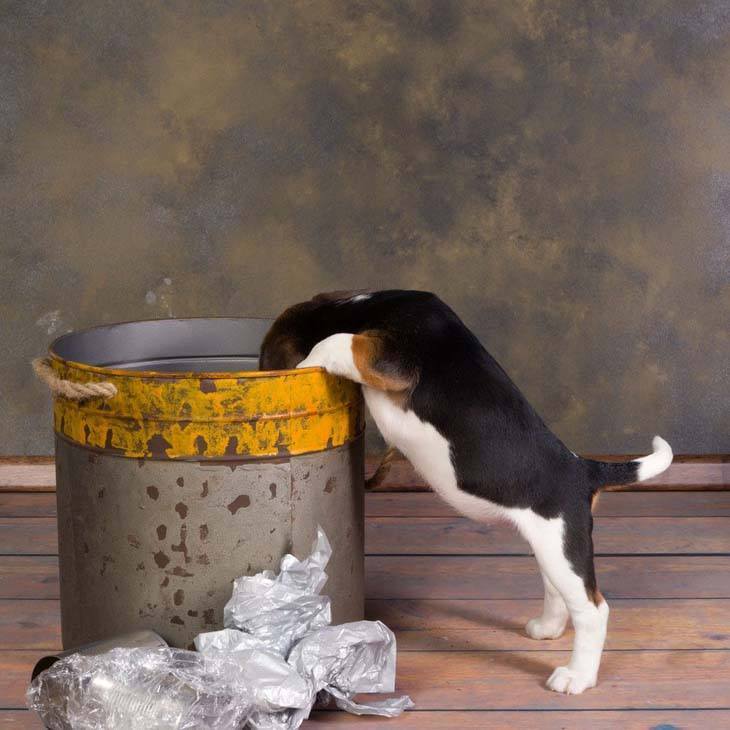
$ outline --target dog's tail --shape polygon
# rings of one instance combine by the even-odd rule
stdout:
[[[644,481],[660,474],[666,470],[673,461],[673,453],[669,443],[659,436],[655,436],[652,443],[653,449],[652,453],[635,460],[627,462],[605,462],[585,459],[591,479],[595,485],[596,490],[608,485],[619,485]]]

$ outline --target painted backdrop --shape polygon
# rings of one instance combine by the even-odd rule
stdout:
[[[7,454],[51,452],[49,400],[27,365],[58,334],[88,325],[137,318],[215,314],[271,314],[320,290],[366,287],[407,287],[433,290],[453,305],[571,449],[587,452],[646,452],[655,431],[667,437],[678,452],[729,452],[728,397],[730,382],[730,10],[725,0],[617,2],[515,0],[468,2],[304,0],[297,2],[5,1],[0,8],[0,325],[0,450]]]

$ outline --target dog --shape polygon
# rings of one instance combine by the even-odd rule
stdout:
[[[265,370],[317,367],[361,384],[366,404],[385,441],[402,452],[433,490],[460,513],[478,522],[498,517],[514,524],[533,550],[545,585],[542,615],[527,622],[526,633],[535,640],[560,638],[570,618],[576,632],[569,664],[556,668],[546,682],[550,690],[575,695],[596,685],[610,609],[597,587],[592,542],[592,504],[602,487],[646,480],[663,472],[674,458],[668,442],[656,435],[651,454],[630,462],[612,463],[582,458],[568,449],[549,429],[501,367],[453,311],[434,294],[420,291],[393,290],[372,292],[333,292],[290,307],[277,319],[263,341],[259,365]]]

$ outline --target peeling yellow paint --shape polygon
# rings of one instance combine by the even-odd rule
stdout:
[[[80,403],[60,397],[54,399],[54,428],[56,433],[84,446],[134,458],[205,459],[264,457],[300,454],[340,446],[358,437],[363,429],[362,399],[357,384],[329,375],[319,368],[274,372],[210,373],[182,373],[130,371],[93,367],[52,357],[53,368],[60,377],[81,382],[111,381],[117,388],[118,394],[109,400],[91,399]]]

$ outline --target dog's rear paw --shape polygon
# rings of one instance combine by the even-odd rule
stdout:
[[[567,694],[581,694],[584,690],[596,686],[596,678],[575,671],[566,666],[562,666],[555,669],[547,681],[547,687],[554,691]]]
[[[566,627],[566,621],[558,620],[546,620],[541,617],[529,620],[525,627],[527,635],[535,640],[550,639],[556,639],[563,635]]]

